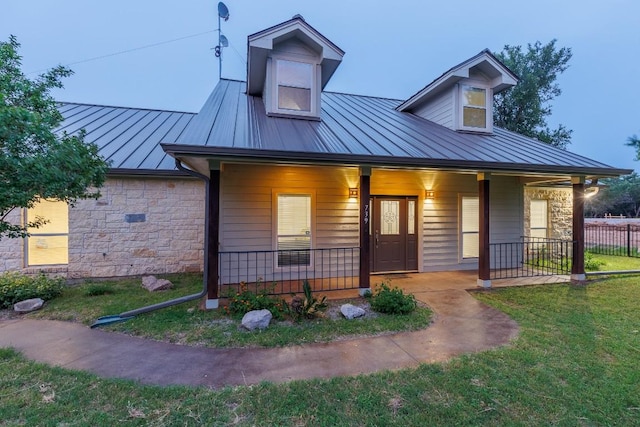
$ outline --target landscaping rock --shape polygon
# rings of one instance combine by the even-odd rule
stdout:
[[[34,298],[19,302],[14,305],[14,311],[20,313],[26,313],[34,311],[40,309],[43,305],[45,301],[40,298]]]
[[[248,312],[244,315],[242,319],[241,326],[250,331],[257,329],[266,329],[268,326],[272,318],[272,315],[270,311],[266,309],[256,310]]]
[[[167,290],[173,288],[173,284],[169,280],[163,279],[158,279],[154,276],[142,276],[142,286],[151,292]]]
[[[340,310],[344,317],[348,319],[352,319],[364,316],[366,313],[364,309],[353,305],[351,304],[343,304],[340,308]]]

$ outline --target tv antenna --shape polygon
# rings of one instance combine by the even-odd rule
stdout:
[[[228,39],[221,33],[221,19],[224,19],[225,23],[229,18],[229,11],[227,7],[223,2],[219,2],[217,7],[218,9],[218,45],[214,49],[215,55],[219,60],[219,79],[221,79],[222,65],[222,48],[228,47],[229,45]]]

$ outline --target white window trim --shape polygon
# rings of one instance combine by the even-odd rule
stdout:
[[[544,238],[548,238],[549,226],[549,201],[546,199],[532,199],[530,203],[529,210],[529,237],[537,237],[539,236],[533,236],[532,230],[545,230],[545,234]],[[546,223],[544,227],[535,227],[532,225],[533,215],[531,208],[534,202],[545,202],[545,215]]]
[[[458,84],[456,92],[457,109],[458,113],[457,122],[457,129],[471,132],[488,133],[493,132],[493,90],[485,84],[472,81]],[[468,87],[476,88],[485,90],[486,123],[484,128],[467,126],[464,126],[464,111],[463,90]]]
[[[320,113],[320,93],[321,69],[318,61],[308,57],[289,54],[278,53],[269,57],[267,61],[267,69],[265,91],[265,104],[268,116],[285,117],[299,117],[311,119],[319,119]],[[311,100],[310,111],[300,111],[278,108],[278,96],[277,61],[279,60],[289,61],[312,64]]]
[[[30,233],[30,236],[24,238],[24,244],[23,248],[24,254],[24,258],[23,262],[25,268],[29,268],[57,266],[68,266],[69,250],[69,229],[67,228],[67,233],[49,233],[39,232],[38,229]],[[67,237],[67,263],[36,264],[31,264],[29,253],[29,240],[33,238],[37,238],[40,237]],[[28,224],[28,209],[23,209],[23,218],[24,224]],[[67,203],[67,221],[69,221],[68,214],[69,216],[69,206]],[[65,202],[57,202],[61,204]]]
[[[477,263],[479,256],[473,257],[463,257],[463,246],[464,234],[472,234],[472,232],[465,233],[463,231],[463,198],[475,198],[479,200],[479,196],[476,194],[469,193],[467,194],[459,194],[458,199],[458,253],[459,263]],[[479,236],[479,229],[477,232],[473,232]],[[478,223],[480,220],[478,211],[478,213]]]
[[[314,251],[316,243],[316,191],[308,189],[285,189],[272,189],[272,247],[274,251],[278,251],[278,196],[283,195],[311,196],[310,207],[311,211],[310,220],[311,221],[310,228],[311,237],[310,242],[310,264],[305,266],[301,265],[300,268],[304,268],[312,272],[314,268]],[[298,266],[278,266],[277,252],[273,260],[273,265],[274,271],[280,271],[294,269]]]

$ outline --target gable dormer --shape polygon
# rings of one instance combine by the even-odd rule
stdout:
[[[252,35],[248,36],[248,59],[247,94],[255,96],[262,96],[268,116],[295,117],[313,119],[320,119],[320,94],[341,62],[344,52],[307,23],[299,14],[290,20]]]
[[[450,69],[417,93],[397,107],[398,111],[409,112],[430,120],[454,130],[483,133],[493,133],[493,95],[516,85],[519,78],[486,49],[477,55]]]

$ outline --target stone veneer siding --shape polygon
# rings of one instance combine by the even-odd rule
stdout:
[[[64,274],[69,278],[110,277],[183,272],[198,272],[203,270],[204,242],[204,185],[200,180],[175,178],[109,178],[101,190],[102,196],[99,200],[80,200],[69,212],[69,265],[62,267],[24,267],[24,243],[22,239],[1,239],[0,244],[0,270],[20,270],[28,273],[40,271]],[[144,222],[127,222],[127,215],[144,215]]]
[[[530,204],[531,200],[548,200],[548,237],[567,240],[572,240],[572,225],[573,211],[572,192],[571,188],[554,188],[526,187],[525,193],[524,232],[525,237],[530,235]]]

